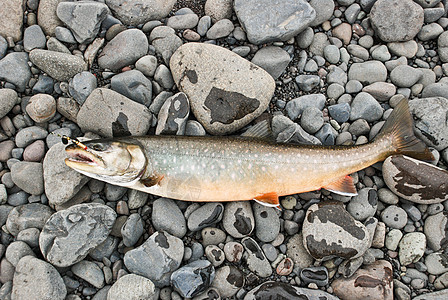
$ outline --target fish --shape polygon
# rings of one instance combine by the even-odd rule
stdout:
[[[323,189],[346,196],[356,196],[357,192],[350,174],[363,169],[392,155],[402,154],[421,160],[433,160],[434,156],[425,144],[414,135],[412,117],[409,111],[407,99],[403,99],[394,109],[373,141],[367,144],[351,146],[327,146],[278,143],[266,138],[266,131],[259,126],[253,131],[265,138],[256,138],[250,134],[244,137],[190,136],[134,136],[92,140],[85,142],[77,141],[65,147],[68,158],[64,159],[67,166],[85,175],[108,183],[138,190],[158,196],[187,201],[206,202],[218,202],[254,200],[268,206],[280,208],[279,197],[294,194]]]

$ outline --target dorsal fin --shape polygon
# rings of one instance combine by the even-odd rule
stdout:
[[[273,140],[273,136],[268,120],[264,120],[251,127],[242,134],[241,133],[241,137],[253,138],[262,139]]]
[[[357,191],[354,185],[352,177],[346,175],[323,187],[329,191],[345,196],[355,196],[357,195]]]

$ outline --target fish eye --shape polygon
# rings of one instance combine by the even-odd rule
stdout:
[[[105,149],[104,145],[102,144],[97,143],[95,144],[90,145],[90,147],[92,150],[99,151],[104,151]]]

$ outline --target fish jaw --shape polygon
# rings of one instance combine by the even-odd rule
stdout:
[[[83,149],[79,147],[70,147],[73,145],[69,145],[71,146],[66,147],[66,152],[70,157],[65,159],[66,165],[78,171],[88,172],[91,173],[97,171],[106,167],[103,161],[100,157],[89,151]]]

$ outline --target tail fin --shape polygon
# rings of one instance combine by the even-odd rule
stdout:
[[[396,154],[403,154],[418,159],[431,161],[434,160],[434,156],[428,148],[425,143],[420,140],[414,135],[413,127],[413,121],[410,113],[407,99],[403,99],[397,105],[385,123],[381,131],[375,139],[377,140],[386,136],[392,136],[392,141]]]

